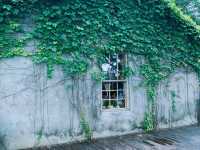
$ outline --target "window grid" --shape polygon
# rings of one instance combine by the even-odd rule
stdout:
[[[109,105],[111,105],[111,101],[116,101],[117,104],[117,106],[120,100],[125,102],[125,103],[124,107],[121,108],[127,108],[127,99],[126,94],[127,96],[127,90],[126,86],[127,82],[126,80],[119,80],[121,81],[115,80],[116,81],[112,80],[104,80],[103,83],[108,83],[109,87],[108,85],[109,88],[106,90],[102,90],[102,92],[107,92],[108,94],[108,98],[104,98],[102,97],[103,102],[105,101],[109,101]],[[125,86],[124,87],[123,89],[119,89],[118,83],[117,85],[117,89],[113,90],[111,90],[111,83],[114,83],[112,82],[121,83]],[[112,92],[116,92],[116,98],[112,98],[111,93]],[[119,96],[119,92],[122,92],[123,94],[122,96],[124,97],[120,98]]]
[[[117,62],[119,59],[119,55],[117,55],[116,58],[116,71],[117,77],[116,75],[116,80],[104,80],[102,82],[102,99],[103,105],[102,103],[103,109],[111,109],[109,108],[104,108],[107,107],[103,104],[106,102],[108,102],[108,107],[111,106],[115,108],[123,108],[127,108],[127,86],[127,81],[125,80],[119,79],[120,70],[119,69],[119,63]],[[112,71],[108,72],[109,78],[110,79],[112,76]],[[111,87],[114,82],[116,85],[116,89],[114,89]],[[109,55],[108,63],[111,64],[111,58]],[[125,60],[125,64],[126,63],[126,59],[124,56]],[[119,86],[121,83],[121,89]],[[113,94],[115,95],[113,98],[112,95]],[[105,98],[105,95],[109,96]],[[107,83],[107,88],[103,86],[106,86]],[[118,94],[122,93],[121,94],[121,95]],[[113,103],[113,104],[110,103],[114,102]],[[121,102],[121,107],[120,105]],[[115,103],[115,107],[114,106]],[[115,93],[112,93],[113,92]],[[116,95],[115,94],[116,92]]]

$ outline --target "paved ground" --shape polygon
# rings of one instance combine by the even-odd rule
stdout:
[[[185,127],[181,128],[162,131],[156,132],[149,134],[143,134],[129,135],[117,137],[101,139],[93,141],[90,143],[79,143],[68,145],[68,144],[53,146],[55,147],[48,147],[29,149],[30,150],[200,150],[200,127],[192,126],[188,127]]]

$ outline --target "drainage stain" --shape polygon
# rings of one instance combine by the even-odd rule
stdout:
[[[149,137],[148,140],[161,145],[172,145],[178,142],[177,140],[171,138],[165,137],[159,137],[161,138],[155,137]]]

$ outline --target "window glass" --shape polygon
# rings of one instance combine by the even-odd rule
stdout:
[[[102,81],[102,104],[103,109],[120,108],[126,108],[127,106],[127,98],[126,93],[127,89],[126,88],[127,82],[122,75],[122,71],[126,64],[126,60],[125,55],[119,54],[115,54],[111,56],[110,54],[106,60],[107,62],[103,64],[102,65],[102,70],[104,73],[106,77],[106,80]]]

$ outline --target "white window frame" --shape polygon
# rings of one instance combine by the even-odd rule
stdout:
[[[125,110],[129,110],[129,106],[128,91],[128,79],[119,80],[117,79],[115,80],[102,80],[101,83],[101,110],[106,111]],[[115,108],[117,107],[109,108],[103,108],[103,102],[106,100],[110,101],[114,100],[118,101],[119,99],[118,90],[119,92],[118,85],[117,83],[117,88],[118,89],[112,91],[116,91],[117,91],[117,97],[116,99],[112,99],[110,95],[110,91],[111,91],[113,90],[110,90],[110,84],[109,86],[109,90],[103,90],[103,83],[105,82],[111,82],[109,83],[118,82],[123,82],[124,86],[123,91],[124,91],[125,107],[121,108]],[[103,99],[103,92],[104,92],[107,91],[109,92],[109,98],[107,99]],[[125,60],[125,68],[128,65],[127,60],[127,56],[128,55],[124,54]],[[118,62],[117,64],[117,69],[118,67]],[[109,60],[110,62],[110,57]]]

